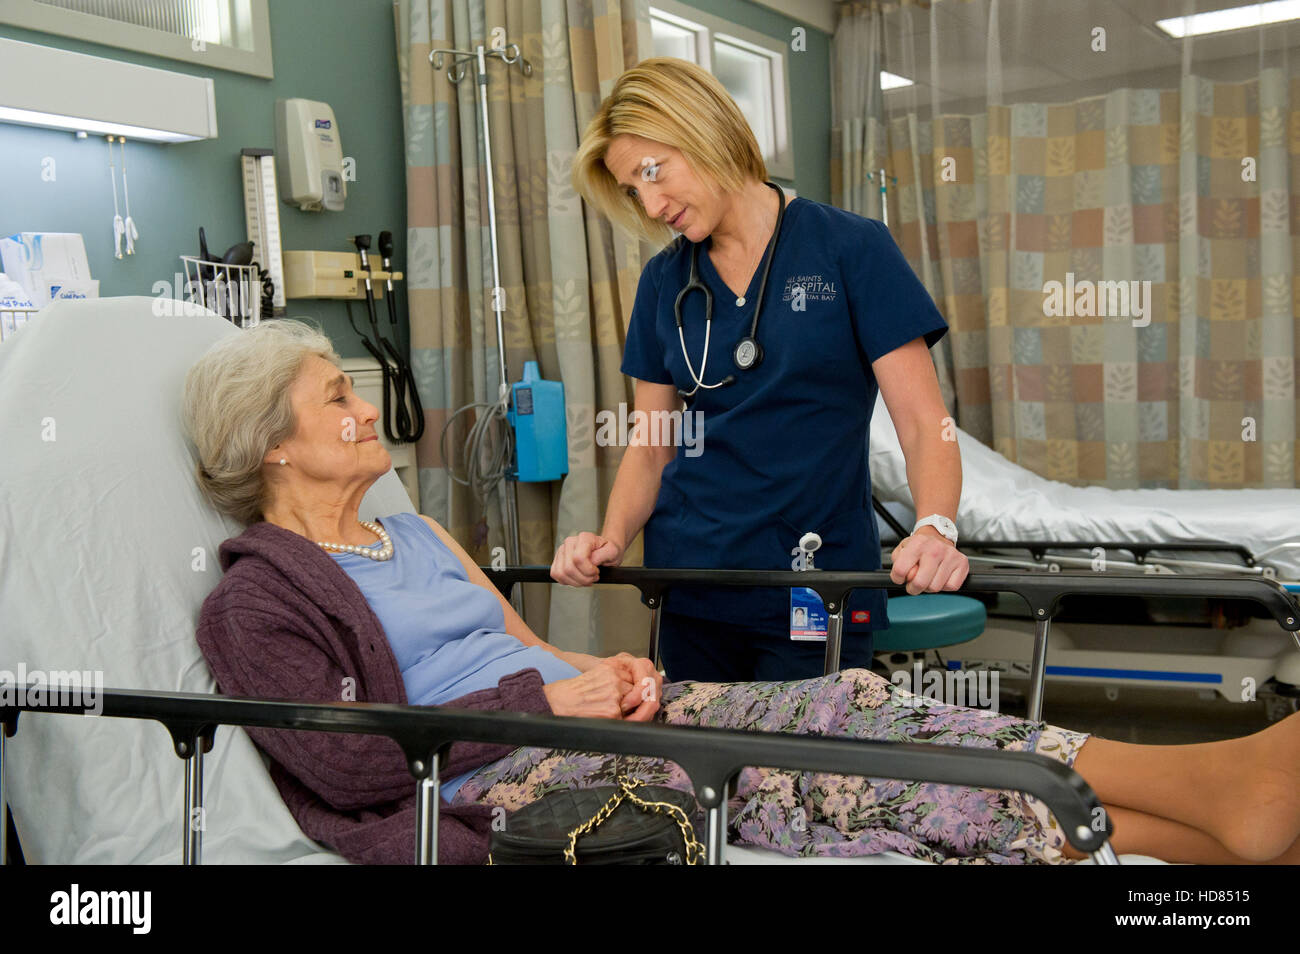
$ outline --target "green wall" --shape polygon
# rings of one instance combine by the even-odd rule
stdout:
[[[794,27],[804,27],[806,31],[806,50],[790,52],[788,57],[795,166],[795,181],[779,180],[782,185],[793,186],[801,196],[830,204],[830,35],[806,24],[745,0],[679,0],[686,5],[790,44]]]
[[[165,145],[132,142],[126,147],[132,211],[140,233],[136,255],[119,260],[113,258],[113,199],[108,169],[108,147],[103,137],[76,138],[70,133],[0,123],[0,236],[22,231],[70,231],[84,234],[92,275],[100,281],[101,296],[150,295],[159,280],[175,288],[181,253],[197,253],[197,227],[205,226],[211,248],[219,253],[244,238],[243,195],[238,155],[241,147],[274,147],[274,100],[283,97],[302,97],[330,103],[338,120],[344,154],[355,159],[357,180],[349,183],[346,211],[308,213],[280,204],[283,248],[348,250],[352,234],[394,232],[397,268],[405,268],[406,201],[402,122],[391,0],[275,0],[269,5],[275,78],[268,80],[1,25],[0,36],[214,78],[219,138],[210,141]],[[789,54],[796,170],[793,186],[803,196],[829,203],[829,35],[807,26],[807,50]],[[787,42],[799,22],[744,0],[686,0],[692,7]],[[317,318],[345,358],[366,354],[348,325],[343,301],[289,300],[289,316]],[[404,290],[399,289],[399,346],[405,350],[408,338]],[[55,180],[43,180],[47,157],[54,160]],[[358,325],[364,327],[364,302],[352,305]]]
[[[127,165],[132,214],[140,234],[135,255],[118,260],[113,255],[113,199],[106,141],[101,135],[79,140],[71,133],[0,123],[0,236],[22,231],[62,231],[83,233],[93,278],[100,279],[100,296],[151,295],[156,281],[175,286],[181,253],[197,254],[197,227],[205,226],[210,248],[218,254],[245,237],[240,148],[274,146],[274,103],[277,98],[300,97],[330,103],[338,121],[344,155],[356,159],[356,181],[349,182],[345,211],[308,213],[280,203],[283,248],[348,251],[353,234],[393,231],[397,268],[405,267],[406,199],[402,119],[391,0],[274,0],[269,6],[275,77],[269,80],[2,25],[0,36],[169,70],[211,77],[214,81],[219,138],[209,141],[175,144],[127,143]],[[364,356],[366,351],[348,325],[343,301],[289,300],[289,316],[317,318],[343,357]],[[399,348],[407,348],[405,294],[399,291]],[[365,304],[361,300],[352,305],[358,327],[365,327]],[[46,157],[54,159],[55,181],[41,178]]]

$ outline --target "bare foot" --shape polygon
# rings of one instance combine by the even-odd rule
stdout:
[[[1296,713],[1264,730],[1239,741],[1247,746],[1237,778],[1239,784],[1223,815],[1221,831],[1214,833],[1227,849],[1240,857],[1259,862],[1275,859],[1293,847],[1300,835],[1300,713]]]

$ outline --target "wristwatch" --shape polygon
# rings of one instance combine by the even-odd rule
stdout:
[[[913,529],[913,533],[925,526],[933,526],[954,545],[957,543],[958,533],[955,523],[947,517],[937,514],[933,514],[917,521]]]

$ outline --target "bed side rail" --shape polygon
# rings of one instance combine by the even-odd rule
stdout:
[[[3,739],[15,733],[20,712],[82,714],[99,707],[101,717],[160,721],[172,737],[174,752],[186,762],[183,860],[198,865],[201,856],[202,756],[211,749],[218,725],[383,735],[400,745],[417,786],[416,864],[436,864],[440,760],[454,741],[493,742],[668,758],[682,767],[692,780],[696,797],[707,813],[706,858],[709,864],[722,864],[726,827],[726,794],[743,767],[756,766],[919,781],[1024,792],[1041,799],[1061,823],[1070,844],[1102,863],[1117,863],[1108,841],[1113,829],[1099,801],[1083,778],[1062,763],[1038,754],[911,743],[897,743],[545,715],[367,703],[312,703],[145,691],[101,690],[93,700],[72,700],[47,687],[47,698],[31,703],[11,683],[0,694],[0,805],[3,800]]]
[[[1273,580],[1227,576],[1175,576],[1148,574],[1051,573],[1018,570],[970,573],[956,594],[1013,592],[1025,601],[1033,618],[1048,620],[1056,614],[1061,599],[1068,595],[1120,595],[1166,597],[1201,597],[1212,595],[1254,602],[1264,607],[1283,629],[1293,633],[1300,629],[1300,609],[1285,588]],[[818,593],[833,616],[840,614],[848,594],[857,589],[882,589],[901,596],[906,588],[891,581],[888,571],[775,570],[671,569],[631,567],[601,567],[599,583],[636,586],[654,609],[666,589],[672,585],[809,587]],[[548,566],[515,566],[497,570],[482,567],[492,581],[507,597],[516,583],[553,583]]]
[[[956,594],[1013,592],[1024,600],[1036,625],[1028,697],[1028,718],[1041,722],[1049,627],[1063,597],[1070,595],[1179,597],[1221,596],[1259,603],[1300,647],[1300,608],[1284,586],[1270,579],[1234,576],[1185,576],[1122,572],[1102,574],[1015,570],[970,573]],[[601,567],[598,583],[636,586],[653,612],[648,657],[657,660],[659,623],[665,589],[672,585],[807,587],[816,591],[825,604],[829,616],[824,665],[825,674],[840,670],[844,602],[855,589],[880,589],[904,595],[905,587],[891,581],[888,571],[673,569],[629,567]],[[516,583],[552,583],[549,566],[517,566],[498,569],[482,568],[507,598]]]

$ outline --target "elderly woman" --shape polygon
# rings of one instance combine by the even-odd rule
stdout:
[[[328,338],[298,321],[272,321],[224,338],[197,362],[186,379],[183,417],[199,455],[198,480],[210,503],[248,528],[219,548],[224,577],[204,603],[196,637],[223,693],[318,702],[354,701],[496,709],[1039,752],[1073,766],[1101,798],[1115,825],[1115,848],[1187,863],[1300,862],[1300,717],[1294,716],[1246,739],[1161,747],[1122,744],[1014,717],[920,701],[862,668],[793,683],[660,683],[650,661],[624,655],[606,659],[562,651],[536,638],[454,539],[429,518],[402,512],[365,524],[357,518],[364,493],[392,464],[374,435],[378,410],[355,395]],[[729,812],[732,840],[794,854],[844,856],[896,851],[934,861],[1057,862],[1076,856],[1041,803],[1008,792],[753,768],[743,772]],[[271,762],[273,779],[304,832],[356,862],[407,863],[413,860],[414,787],[397,744],[375,736],[248,729]],[[514,810],[552,790],[611,784],[616,768],[611,756],[463,743],[452,748],[441,772],[440,861],[474,863],[485,860],[493,806]],[[623,757],[617,768],[644,782],[690,790],[683,772],[661,759]]]

